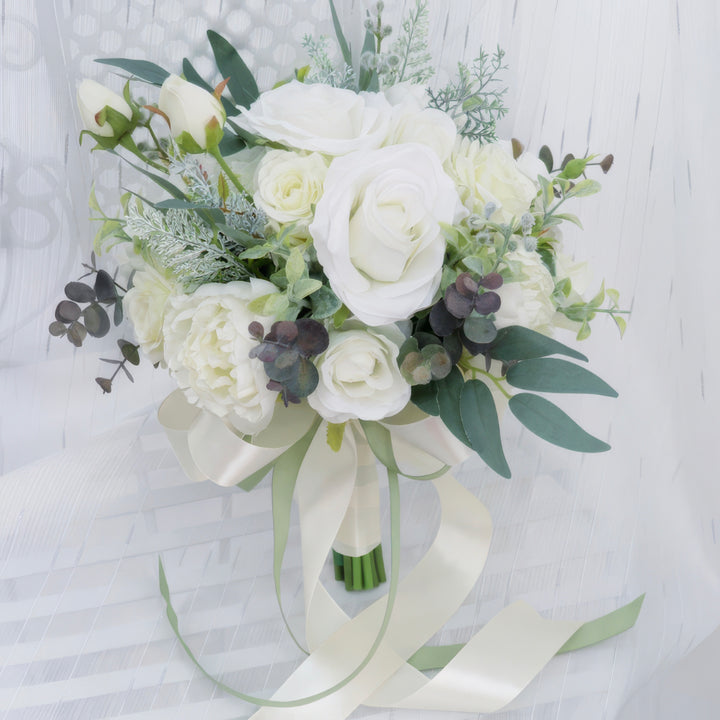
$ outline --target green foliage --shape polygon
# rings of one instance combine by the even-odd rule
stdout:
[[[310,69],[304,77],[304,82],[311,83],[321,83],[340,88],[357,89],[357,79],[351,64],[347,60],[337,67],[330,57],[328,51],[328,39],[322,36],[316,40],[309,35],[305,35],[302,45],[310,57]]]
[[[129,206],[125,226],[126,231],[133,239],[136,250],[147,262],[170,273],[189,290],[207,282],[226,282],[248,278],[248,268],[237,258],[239,247],[235,242],[219,235],[201,221],[195,211],[180,209],[170,209],[164,212],[156,208],[145,206],[138,200]]]
[[[402,23],[400,32],[392,47],[392,60],[389,56],[380,72],[380,75],[384,86],[390,86],[405,81],[417,84],[426,84],[434,74],[434,69],[432,65],[432,57],[428,49],[429,14],[427,0],[416,0],[415,6],[408,14]]]
[[[259,97],[259,90],[256,82],[251,72],[232,45],[224,37],[209,29],[207,34],[221,77],[229,79],[227,86],[236,103],[247,108]]]
[[[507,110],[502,100],[508,88],[500,88],[498,74],[507,67],[503,65],[504,51],[498,47],[491,57],[482,49],[471,66],[459,62],[457,78],[438,91],[428,90],[429,98],[429,106],[443,111],[455,120],[461,135],[484,142],[491,142],[496,139],[495,130],[497,120],[505,115]]]

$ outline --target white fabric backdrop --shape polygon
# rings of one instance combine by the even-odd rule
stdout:
[[[720,329],[714,315],[718,299],[717,186],[720,68],[718,4],[642,0],[552,1],[455,0],[448,7],[432,6],[432,46],[441,81],[459,58],[471,59],[479,44],[507,50],[510,115],[500,124],[501,135],[518,137],[533,151],[546,142],[559,158],[567,152],[613,152],[617,160],[601,194],[577,204],[586,232],[568,233],[568,244],[620,293],[633,318],[622,343],[610,322],[598,321],[583,348],[596,371],[620,391],[620,400],[596,399],[564,404],[614,448],[601,456],[577,456],[551,447],[507,422],[507,449],[514,472],[512,481],[501,480],[475,462],[459,475],[489,506],[497,529],[482,581],[438,640],[460,642],[510,601],[525,598],[548,617],[590,619],[646,592],[646,603],[636,629],[599,647],[556,659],[503,719],[716,717],[713,701],[699,695],[697,667],[720,656],[712,637],[692,659],[685,656],[720,623],[719,383]],[[0,524],[0,719],[233,718],[249,716],[251,709],[217,691],[192,668],[166,622],[157,586],[157,554],[163,554],[183,629],[210,669],[238,688],[269,693],[300,661],[279,618],[272,589],[269,491],[265,486],[248,495],[184,479],[154,418],[155,408],[172,386],[162,373],[140,366],[134,385],[120,382],[112,395],[103,397],[93,382],[115,338],[76,351],[64,340],[47,338],[47,327],[66,281],[76,278],[92,244],[86,197],[94,177],[101,204],[111,207],[119,186],[135,186],[129,171],[78,146],[74,87],[86,75],[120,89],[121,81],[91,60],[98,56],[144,57],[176,70],[186,54],[208,75],[212,67],[203,33],[209,26],[231,37],[265,88],[302,60],[298,44],[305,32],[330,34],[326,1],[196,0],[4,0],[0,44],[0,209]],[[403,491],[403,568],[419,558],[438,520],[429,489],[406,481]],[[292,541],[283,582],[295,628],[302,621],[299,557]],[[445,718],[445,714],[359,709],[353,718]],[[345,20],[357,19],[362,5],[338,2]],[[386,3],[397,16],[403,3]],[[345,597],[348,608],[365,600]]]

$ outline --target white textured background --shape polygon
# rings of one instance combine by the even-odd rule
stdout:
[[[475,462],[460,475],[491,509],[496,527],[488,565],[480,583],[439,639],[457,643],[511,601],[524,598],[549,617],[590,619],[647,591],[646,605],[635,629],[599,647],[556,659],[522,697],[521,707],[498,716],[510,720],[717,718],[720,702],[713,680],[720,657],[720,566],[720,395],[718,299],[718,148],[720,69],[718,6],[713,0],[538,0],[457,0],[432,6],[432,45],[442,80],[460,58],[470,59],[479,44],[507,50],[510,113],[499,129],[535,150],[546,142],[556,155],[613,152],[617,161],[600,194],[576,205],[586,229],[566,236],[579,257],[586,258],[633,312],[624,341],[600,318],[583,348],[596,371],[620,391],[620,400],[590,399],[565,404],[592,431],[613,444],[610,454],[581,457],[553,448],[507,422],[505,430],[514,479],[502,481]],[[176,71],[187,54],[202,73],[212,70],[204,30],[211,27],[232,38],[264,88],[302,61],[298,43],[305,32],[330,32],[326,1],[252,0],[3,0],[0,13],[0,472],[0,720],[188,719],[227,720],[248,716],[251,709],[217,691],[195,671],[171,635],[157,588],[157,554],[163,554],[183,630],[208,667],[238,689],[269,693],[300,660],[280,621],[272,593],[269,494],[265,486],[248,495],[186,481],[154,419],[154,409],[172,384],[160,374],[141,366],[134,385],[119,383],[112,395],[103,397],[93,381],[114,343],[113,337],[77,352],[64,340],[47,338],[47,327],[65,282],[76,277],[92,243],[86,200],[94,176],[101,204],[111,205],[119,187],[136,182],[127,171],[79,146],[75,86],[86,75],[119,89],[121,81],[91,60],[98,56],[145,57]],[[427,488],[407,482],[403,486],[404,566],[418,558],[438,520]],[[283,585],[296,628],[302,618],[298,553],[289,551]],[[440,720],[445,714],[359,709],[352,717]],[[349,23],[363,6],[348,0],[337,4]],[[402,4],[387,2],[393,16]]]

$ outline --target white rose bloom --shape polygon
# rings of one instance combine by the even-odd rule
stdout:
[[[255,204],[263,210],[269,218],[280,223],[295,223],[306,226],[313,218],[313,206],[317,204],[322,194],[324,181],[327,171],[327,165],[322,156],[316,153],[301,155],[295,152],[280,150],[270,150],[263,156],[256,169],[254,184],[256,190],[254,194]]]
[[[433,149],[439,157],[441,162],[445,162],[450,156],[457,138],[457,130],[454,122],[447,114],[439,110],[427,107],[425,89],[421,86],[404,83],[385,91],[385,96],[393,107],[391,124],[388,136],[384,144],[389,145],[412,142],[424,144]],[[398,87],[404,91],[399,94]]]
[[[132,117],[132,110],[124,98],[94,80],[84,79],[79,86],[77,92],[77,101],[84,128],[100,136],[109,137],[114,136],[114,130],[107,121],[102,125],[98,125],[96,117],[107,105],[124,115],[129,121]]]
[[[123,307],[132,322],[136,338],[143,352],[152,363],[164,362],[163,326],[168,300],[179,291],[174,282],[166,278],[149,265],[145,265],[142,269],[137,271],[133,278],[133,286],[123,297]]]
[[[268,139],[296,149],[312,151],[334,156],[380,147],[386,136],[389,124],[390,107],[386,99],[379,93],[359,93],[318,83],[306,84],[294,80],[260,95],[248,110],[241,107],[242,117],[240,123],[245,129]]]
[[[517,325],[550,335],[556,308],[552,299],[555,283],[550,273],[537,252],[520,249],[505,254],[505,259],[515,274],[513,279],[505,281],[501,287],[495,291],[501,296],[501,307],[495,314],[495,325],[499,328]]]
[[[321,264],[335,293],[355,315],[367,325],[378,326],[409,318],[417,311],[431,305],[440,282],[445,246],[439,223],[454,223],[464,214],[453,183],[443,171],[436,155],[424,145],[408,143],[368,152],[356,153],[333,160],[326,177],[324,194],[316,207],[315,218],[309,229]]]
[[[400,345],[404,342],[405,336],[395,325],[365,329],[358,323],[350,322],[343,331],[331,332],[328,349],[314,360],[319,373],[319,383],[316,389],[308,398],[309,405],[328,421],[339,423],[350,419],[377,420],[397,414],[406,406],[410,399],[411,389],[398,368],[397,359]]]
[[[212,94],[196,85],[185,80],[176,75],[170,75],[162,84],[157,107],[168,116],[173,137],[178,137],[184,132],[188,133],[201,148],[205,148],[207,143],[206,134],[206,127],[215,118],[221,128],[224,124],[226,117],[222,103]]]
[[[254,320],[262,322],[267,329],[274,319],[256,315],[248,310],[248,305],[251,300],[277,290],[271,283],[257,278],[246,282],[236,281],[225,284],[211,283],[200,286],[193,294],[171,297],[164,325],[165,356],[171,373],[190,401],[221,417],[226,417],[242,433],[252,434],[267,426],[272,416],[278,393],[266,389],[268,380],[262,361],[249,357],[249,352],[258,343],[249,335],[248,326]]]
[[[502,143],[481,144],[476,140],[464,138],[458,140],[449,160],[445,164],[446,170],[456,183],[461,199],[470,212],[483,215],[487,204],[492,203],[496,208],[490,218],[493,222],[508,223],[514,217],[519,220],[523,213],[527,212],[538,191],[538,186],[518,166],[512,155],[512,150]]]

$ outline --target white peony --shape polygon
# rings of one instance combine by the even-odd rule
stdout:
[[[107,121],[99,125],[97,119],[100,112],[106,107],[110,107],[125,116],[129,121],[132,117],[132,110],[124,98],[96,81],[89,79],[84,79],[79,86],[77,92],[77,101],[84,128],[97,135],[111,137],[116,133]]]
[[[468,210],[473,213],[483,215],[488,204],[492,203],[495,208],[489,219],[494,222],[509,223],[513,217],[519,220],[523,213],[527,212],[538,191],[538,186],[518,166],[512,155],[512,151],[507,143],[480,144],[477,140],[463,138],[458,140],[449,160],[445,164],[446,170],[456,183],[460,197]]]
[[[267,328],[275,318],[260,317],[248,310],[250,300],[275,291],[275,287],[265,280],[253,279],[248,282],[235,281],[225,284],[211,283],[201,286],[192,294],[171,297],[164,325],[165,356],[171,373],[190,401],[221,417],[225,417],[242,433],[252,434],[266,427],[272,416],[278,394],[265,388],[268,381],[262,361],[249,357],[249,352],[258,343],[249,335],[248,326],[254,320],[262,322]]]
[[[292,148],[318,152],[333,156],[343,155],[351,152],[376,148],[381,145],[387,134],[391,108],[383,95],[376,93],[356,93],[352,91],[318,83],[306,84],[294,80],[262,94],[248,109],[241,108],[242,116],[240,124],[250,132]]]
[[[254,181],[255,192],[253,197],[256,205],[262,209],[269,218],[280,223],[295,223],[306,226],[312,220],[314,207],[322,195],[324,181],[327,171],[327,165],[322,156],[316,153],[302,155],[292,151],[270,150],[261,159],[256,169]]]
[[[225,123],[226,115],[221,102],[212,94],[196,85],[185,80],[176,75],[170,75],[162,84],[158,103],[158,107],[169,119],[173,137],[177,138],[183,133],[187,133],[201,149],[205,149],[207,145],[206,130],[209,124],[215,122],[220,129]]]
[[[326,177],[324,194],[316,207],[314,220],[309,229],[313,238],[318,257],[333,290],[355,316],[370,326],[384,325],[407,318],[431,304],[440,282],[445,246],[439,223],[453,223],[461,217],[463,210],[452,182],[444,172],[436,154],[424,145],[408,143],[350,155],[333,160]]]
[[[400,346],[405,340],[403,333],[394,325],[371,328],[362,327],[359,323],[349,322],[341,332],[331,332],[328,349],[314,360],[319,373],[319,385],[308,398],[309,405],[328,421],[337,423],[356,418],[367,420],[377,420],[397,414],[406,406],[410,399],[411,389],[400,372],[397,361]]]
[[[123,308],[132,322],[136,338],[143,352],[152,363],[164,362],[163,324],[169,299],[178,292],[175,283],[165,277],[148,265],[144,265],[142,269],[137,271],[133,278],[133,285],[123,297]]]
[[[504,259],[513,273],[513,277],[506,280],[500,288],[496,290],[501,299],[501,307],[495,314],[495,325],[499,328],[517,325],[550,335],[555,313],[555,307],[552,297],[555,284],[553,278],[537,252],[518,249],[505,255]]]

